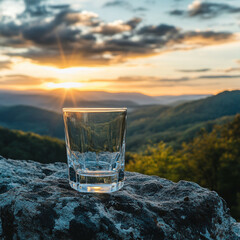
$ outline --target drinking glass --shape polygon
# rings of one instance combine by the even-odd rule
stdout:
[[[123,187],[124,181],[125,149],[126,121],[127,115],[127,108],[63,108],[63,114],[65,129],[65,137],[68,163],[69,181],[71,187],[80,192],[113,192],[118,190]]]

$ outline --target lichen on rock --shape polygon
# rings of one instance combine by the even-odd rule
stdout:
[[[31,161],[9,160],[0,157],[0,239],[17,239],[22,240],[31,239],[36,240],[41,239],[48,240],[52,239],[77,240],[92,239],[97,240],[114,239],[181,240],[216,240],[240,240],[240,225],[230,215],[226,203],[217,193],[201,187],[195,183],[184,181],[176,183],[157,177],[127,172],[124,186],[122,190],[109,194],[92,194],[80,193],[70,188],[67,178],[67,168],[65,163],[43,164]]]

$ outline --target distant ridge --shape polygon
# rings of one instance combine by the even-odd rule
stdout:
[[[12,92],[14,91],[0,91],[0,105],[4,105],[9,106],[21,104],[22,105],[27,105],[44,108],[61,112],[61,107],[71,107],[75,106],[82,107],[127,107],[131,109],[137,108],[140,105],[167,105],[172,104],[176,105],[184,101],[184,102],[198,99],[206,97],[206,95],[191,95],[169,96],[160,96],[154,97],[139,93],[133,92],[128,93],[124,92],[114,93],[103,91],[85,91],[73,90],[58,89],[54,90],[35,90],[23,92],[21,91]]]
[[[182,103],[195,100],[204,99],[204,98],[212,96],[212,95],[199,94],[195,95],[191,95],[183,94],[185,95],[180,95],[176,96],[172,95],[161,96],[153,97],[158,100],[164,105],[177,105],[178,103]]]
[[[159,105],[145,106],[138,106],[138,108],[128,114],[127,145],[127,150],[138,151],[148,143],[154,144],[163,141],[173,144],[177,147],[183,141],[191,140],[195,135],[203,127],[210,131],[213,125],[224,123],[232,119],[235,114],[240,113],[240,93],[239,89],[234,91],[226,91],[216,95],[203,99],[185,103],[177,106],[163,106]],[[29,106],[2,106],[0,109],[0,126],[8,127],[9,128],[35,132],[42,135],[47,135],[64,139],[62,114]]]
[[[129,124],[128,133],[131,137],[128,142],[129,148],[132,149],[136,149],[150,141],[154,143],[158,142],[162,140],[168,142],[176,141],[178,139],[186,140],[188,136],[184,138],[183,133],[188,129],[194,130],[194,134],[203,127],[204,122],[208,125],[208,121],[212,121],[212,124],[220,118],[227,116],[233,116],[238,113],[240,113],[240,90],[233,91],[225,91],[216,95],[207,98],[186,103],[173,107],[161,107],[146,108],[144,107],[135,111],[129,115]],[[198,128],[193,128],[198,124]]]
[[[130,109],[137,108],[138,104],[132,101],[128,100],[116,100],[112,99],[108,100],[103,100],[91,99],[91,101],[84,100],[79,97],[82,97],[76,94],[74,95],[61,95],[56,93],[51,95],[39,94],[22,94],[4,93],[0,93],[0,105],[4,106],[24,105],[43,108],[54,111],[58,112],[62,112],[62,107],[127,107]]]

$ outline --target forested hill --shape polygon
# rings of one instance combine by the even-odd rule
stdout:
[[[224,123],[232,119],[235,114],[240,112],[240,90],[234,91],[226,91],[214,96],[209,97],[205,99],[190,102],[174,107],[154,105],[142,107],[132,112],[128,113],[127,146],[127,151],[137,151],[150,142],[155,143],[162,141],[168,142],[178,147],[182,142],[191,140],[201,128],[205,128],[209,131],[211,131],[213,125]],[[63,139],[64,137],[63,122],[61,114],[29,106],[14,106],[12,107],[0,107],[0,125],[8,128],[34,132],[42,135],[46,135],[56,137]]]
[[[231,91],[233,92],[226,91],[214,96],[201,100],[194,101],[187,103],[174,107],[161,107],[143,108],[137,110],[130,114],[130,126],[134,125],[141,127],[141,131],[143,132],[146,130],[153,131],[151,132],[161,131],[172,127],[176,127],[188,124],[212,120],[225,116],[235,115],[240,112],[240,91]]]
[[[174,107],[168,107],[156,106],[149,108],[141,108],[129,114],[128,134],[130,137],[128,140],[129,149],[136,149],[150,141],[154,143],[163,140],[167,142],[184,141],[192,137],[202,128],[209,128],[209,131],[215,123],[220,124],[232,119],[232,117],[225,117],[228,116],[233,116],[238,113],[240,113],[240,90],[234,91],[226,91],[214,96],[209,97],[205,99],[190,102]]]
[[[203,131],[186,144],[183,144],[179,150],[175,150],[171,147],[162,142],[154,145],[148,145],[146,150],[140,153],[128,154],[128,159],[127,170],[150,175],[157,175],[177,182],[183,179],[193,181],[203,186],[216,191],[226,200],[233,216],[240,220],[240,147],[240,113],[233,120],[228,123],[221,125],[216,125],[210,133]]]
[[[42,135],[46,135],[59,138],[64,138],[64,127],[62,118],[61,114],[51,111],[30,106],[24,106],[21,105],[17,106],[6,107],[0,106],[0,126],[7,127],[7,128],[33,132]]]
[[[21,131],[15,130],[11,130],[4,128],[0,127],[0,154],[6,158],[19,159],[32,160],[37,161],[43,163],[62,162],[66,162],[66,154],[65,145],[64,141],[46,136],[40,136],[36,134],[32,133],[26,133]]]

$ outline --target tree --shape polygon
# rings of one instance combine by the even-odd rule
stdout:
[[[143,173],[167,178],[171,180],[176,181],[183,179],[196,182],[202,186],[216,191],[225,199],[232,210],[232,215],[237,218],[240,218],[240,135],[240,115],[237,115],[233,121],[222,126],[215,126],[212,132],[208,133],[203,129],[199,135],[195,137],[193,141],[183,144],[182,149],[176,152],[173,151],[173,149],[162,142],[157,145],[152,146],[148,146],[146,151],[142,153],[133,155],[132,158],[127,166],[127,170],[136,171]]]

